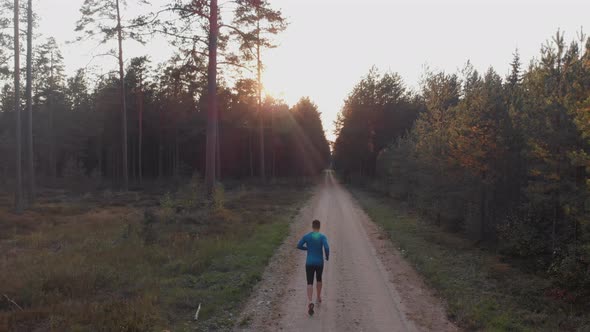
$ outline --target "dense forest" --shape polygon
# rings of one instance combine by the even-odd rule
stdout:
[[[126,7],[118,1],[86,0],[80,10],[81,16],[76,27],[77,41],[96,39],[97,45],[105,49],[105,57],[119,60],[119,70],[101,74],[82,67],[72,77],[65,74],[64,56],[54,38],[31,33],[32,44],[22,47],[29,34],[19,30],[20,48],[32,58],[15,74],[13,61],[15,37],[9,33],[15,6],[7,1],[3,3],[1,24],[3,29],[0,52],[4,85],[0,93],[0,155],[0,180],[3,187],[15,188],[19,177],[14,156],[21,155],[24,186],[29,188],[28,182],[35,181],[41,186],[89,189],[101,184],[123,189],[140,185],[146,179],[176,177],[205,176],[207,160],[214,161],[214,179],[256,177],[298,177],[316,174],[328,164],[330,152],[317,106],[306,97],[292,107],[262,93],[263,50],[275,46],[272,37],[287,28],[284,18],[265,1],[236,1],[236,9],[227,15],[228,23],[212,7],[217,2],[174,2],[159,12],[122,21],[119,13]],[[154,65],[147,56],[123,60],[124,41],[133,40],[144,42],[156,33],[167,37],[176,53],[169,61]],[[21,26],[35,27],[35,15],[25,16],[31,5],[20,4]],[[206,40],[214,14],[217,26],[217,41]],[[15,112],[15,85],[8,81],[15,76],[19,76],[19,101]],[[18,112],[23,113],[20,129],[15,125]],[[32,168],[28,170],[29,152],[32,157]],[[206,150],[213,144],[213,156]],[[31,130],[27,125],[31,113]],[[195,35],[186,35],[187,28]]]
[[[511,63],[511,72],[504,78],[491,68],[480,74],[469,62],[459,74],[428,72],[422,82],[420,92],[410,91],[397,74],[381,74],[374,69],[357,84],[347,99],[337,122],[337,139],[334,146],[335,167],[350,181],[360,176],[374,177],[380,190],[415,207],[436,224],[465,234],[495,248],[501,253],[523,262],[530,268],[550,275],[557,285],[574,292],[565,294],[573,301],[583,301],[589,294],[590,284],[590,41],[583,37],[567,45],[562,32],[558,33],[541,48],[541,55],[523,68],[517,51]]]
[[[195,1],[191,0],[148,1],[144,0],[80,0],[77,20],[68,35],[49,36],[38,27],[37,0],[0,0],[0,281],[0,331],[193,331],[229,330],[272,255],[289,231],[289,224],[308,195],[309,185],[330,163],[330,151],[316,103],[304,96],[292,105],[264,94],[263,82],[265,51],[276,46],[275,37],[288,27],[282,13],[262,0]],[[73,62],[59,41],[69,37],[71,45],[88,51],[90,63],[76,71],[68,66]],[[151,40],[156,38],[168,48],[159,53],[170,57],[159,64],[148,55],[157,53]],[[129,57],[132,42],[136,52]]]
[[[590,292],[590,40],[582,31],[570,43],[560,29],[541,46],[539,55],[525,64],[516,49],[505,73],[492,68],[482,71],[469,61],[457,73],[427,69],[415,90],[399,74],[372,68],[350,91],[337,118],[332,146],[327,140],[318,105],[307,96],[292,104],[266,94],[263,84],[269,49],[277,47],[290,22],[272,0],[78,0],[78,14],[66,36],[41,31],[37,0],[0,0],[0,281],[0,330],[116,331],[226,330],[251,323],[258,312],[266,329],[287,330],[296,321],[341,329],[387,330],[411,320],[429,325],[423,329],[438,330],[431,314],[440,309],[441,326],[469,330],[583,330],[589,326]],[[294,245],[313,218],[319,218],[336,254],[326,275],[327,307],[337,311],[305,322],[285,303],[305,303],[300,259]],[[282,65],[303,67],[309,81],[327,74],[311,65],[333,60],[337,52],[330,49],[323,60],[316,40],[333,47],[318,35],[300,37],[304,45]],[[90,61],[83,68],[71,68],[65,44],[87,50]],[[353,39],[336,19],[329,36]],[[158,43],[166,44],[166,60],[154,60]],[[314,314],[313,296],[308,293],[307,314]],[[297,77],[281,77],[296,90]],[[399,298],[418,300],[397,308]],[[341,8],[316,10],[338,15]],[[361,57],[348,59],[340,53],[343,61],[366,61]],[[438,55],[416,52],[425,60]]]

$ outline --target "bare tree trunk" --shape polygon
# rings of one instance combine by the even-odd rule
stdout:
[[[115,152],[113,147],[110,147],[106,150],[107,154],[106,165],[108,165],[108,173],[109,173],[111,177],[113,182],[118,181],[116,171],[116,166],[117,168],[115,157]]]
[[[139,126],[138,149],[138,181],[141,186],[143,178],[142,169],[142,158],[143,136],[143,101],[144,103],[143,96],[143,89],[142,74],[140,74],[139,104],[138,125]]]
[[[487,230],[486,223],[487,225],[486,218],[487,218],[486,213],[486,205],[487,197],[486,186],[485,182],[481,184],[480,199],[480,232],[479,236],[480,240],[481,241],[485,240],[485,238]]]
[[[216,178],[219,182],[221,179],[221,164],[220,149],[222,136],[221,135],[221,127],[218,122],[218,137],[216,145]]]
[[[16,177],[15,204],[17,214],[18,213],[22,213],[23,208],[22,195],[22,168],[21,133],[21,123],[20,100],[20,51],[19,28],[19,0],[14,0],[14,50],[15,54],[14,67],[14,80],[15,98],[14,103],[16,123],[15,136],[16,134],[16,163],[15,167]]]
[[[176,176],[175,166],[174,151],[174,147],[173,147],[169,150],[168,159],[169,167],[171,176],[174,177]]]
[[[274,117],[275,115],[273,110],[271,113],[271,140],[272,166],[271,164],[272,169],[271,174],[273,183],[276,177],[276,140],[274,126]]]
[[[260,150],[260,177],[262,182],[264,183],[266,179],[265,168],[265,148],[264,125],[264,120],[262,110],[262,97],[261,64],[260,45],[259,41],[257,44],[257,81],[258,89],[257,94],[258,100],[257,104],[259,120],[259,128]],[[260,40],[260,26],[258,21],[257,26],[257,40]]]
[[[32,91],[32,50],[33,28],[33,19],[32,0],[28,0],[27,17],[27,47],[26,90],[27,127],[26,139],[27,151],[28,181],[27,190],[28,204],[33,205],[35,198],[35,181],[34,162],[33,139]]]
[[[159,134],[158,141],[158,178],[161,179],[163,175],[163,144],[162,139],[163,141],[162,116],[162,110],[160,110]]]
[[[249,128],[248,133],[248,137],[249,155],[250,175],[251,178],[255,177],[254,176],[254,170],[253,157],[252,138],[252,130],[253,129]]]
[[[129,149],[130,147],[131,164],[130,166],[131,170],[131,182],[136,181],[137,177],[137,166],[136,168],[137,162],[137,156],[135,151],[136,147],[134,138],[132,136],[129,141],[130,144]]]
[[[206,188],[209,195],[213,193],[216,177],[216,148],[218,136],[217,85],[217,66],[218,26],[218,0],[211,0],[210,5],[209,28],[209,52],[208,75],[208,105],[206,153],[206,172],[205,176]]]
[[[119,159],[120,155],[120,151],[117,151],[118,149],[113,148],[112,151],[113,164],[113,168],[114,180],[115,178],[117,182],[120,181],[120,171],[121,169]]]
[[[119,63],[119,71],[121,88],[122,118],[122,161],[123,183],[123,190],[128,191],[129,184],[128,173],[128,166],[127,137],[127,110],[125,89],[124,72],[123,56],[122,39],[122,29],[120,11],[119,0],[116,0],[117,14],[117,23],[118,43],[119,53],[118,57]]]
[[[52,103],[52,94],[54,90],[54,86],[53,67],[53,51],[50,56],[50,80],[51,92],[47,98],[47,105],[49,113],[49,129],[50,137],[49,142],[50,146],[49,150],[50,156],[50,176],[52,185],[55,185],[57,177],[57,160],[55,150],[55,142],[56,138],[55,131],[55,115],[54,109]]]
[[[551,237],[552,245],[552,254],[554,255],[556,254],[557,244],[556,235],[557,235],[556,231],[559,213],[560,206],[559,203],[559,198],[558,200],[559,194],[557,193],[553,195],[553,208],[552,229],[552,233]]]
[[[102,133],[99,133],[98,138],[97,156],[98,162],[98,175],[100,179],[102,179],[103,173],[103,142]]]
[[[273,147],[272,156],[272,171],[273,183],[276,178],[276,152]]]
[[[158,177],[160,180],[163,176],[163,148],[161,139],[161,137],[159,141],[158,156]]]
[[[175,177],[179,177],[180,163],[180,159],[179,152],[180,154],[179,143],[178,123],[176,123],[175,134],[175,143],[174,141],[175,146],[174,153],[174,157],[173,162],[174,160],[174,175]]]

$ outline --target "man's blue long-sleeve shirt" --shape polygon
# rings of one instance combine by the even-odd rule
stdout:
[[[325,251],[326,260],[328,260],[330,251],[328,243],[327,238],[324,234],[317,232],[310,232],[304,236],[299,242],[297,246],[298,249],[307,251],[307,256],[306,265],[315,266],[323,266],[324,261],[323,256],[323,251]]]

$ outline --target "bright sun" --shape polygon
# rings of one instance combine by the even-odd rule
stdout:
[[[272,72],[268,72],[270,73],[265,73],[262,77],[262,93],[263,97],[268,96],[286,103],[290,106],[294,105],[297,102],[298,98],[292,98],[291,94],[287,86],[284,85],[288,82],[283,78],[274,76]]]
[[[282,89],[272,88],[274,87],[270,84],[265,83],[267,82],[263,82],[263,92],[262,90],[263,97],[272,97],[273,99],[280,100],[285,100],[285,91]]]

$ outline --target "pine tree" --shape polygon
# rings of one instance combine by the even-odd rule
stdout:
[[[208,61],[207,78],[207,134],[206,153],[205,182],[208,193],[212,195],[219,169],[218,164],[219,157],[219,131],[218,68],[220,64],[243,67],[238,56],[225,51],[229,38],[232,34],[240,38],[239,45],[245,45],[254,38],[252,34],[242,30],[240,26],[234,26],[222,20],[217,0],[200,0],[202,1],[176,2],[168,9],[178,12],[184,23],[183,27],[175,23],[165,22],[163,30],[165,34],[174,38],[174,43],[184,49],[186,53],[198,54],[207,57]],[[232,1],[236,5],[233,10],[235,14],[244,13],[260,7],[263,3],[258,0]],[[185,36],[184,31],[191,31],[193,36]],[[201,35],[204,31],[208,36]],[[258,14],[264,14],[260,10]]]
[[[16,123],[15,129],[16,141],[16,154],[15,158],[16,164],[16,179],[15,202],[17,213],[22,213],[23,207],[22,169],[22,146],[21,142],[22,138],[21,121],[20,90],[20,39],[19,22],[20,18],[19,13],[19,0],[14,0],[14,21],[13,19],[14,26],[14,70],[14,108]]]
[[[125,73],[123,51],[123,43],[124,39],[129,38],[142,42],[142,35],[134,32],[134,30],[144,26],[146,22],[136,20],[131,22],[125,27],[121,16],[122,7],[127,4],[125,0],[85,0],[80,10],[82,16],[77,23],[76,32],[83,34],[78,38],[79,42],[84,37],[97,38],[102,45],[115,39],[117,43],[117,55],[120,86],[121,116],[121,138],[123,190],[127,192],[129,185],[128,150],[127,119],[127,104],[125,82],[124,77]],[[145,0],[140,2],[147,3]]]
[[[33,114],[32,110],[33,106],[32,93],[32,69],[33,64],[32,61],[33,49],[32,45],[33,39],[33,27],[34,23],[33,18],[32,0],[28,0],[27,11],[27,53],[26,76],[26,100],[27,128],[26,133],[27,157],[27,169],[28,173],[27,192],[28,203],[32,205],[35,199],[35,175],[34,160],[33,137]]]
[[[324,134],[320,114],[316,105],[308,98],[302,98],[295,104],[291,110],[294,120],[292,132],[295,146],[298,153],[297,158],[299,162],[299,174],[303,176],[315,175],[327,167],[330,154],[329,146]]]
[[[521,74],[521,68],[520,55],[518,50],[517,48],[513,54],[513,59],[511,63],[510,64],[511,70],[509,75],[507,81],[510,87],[514,87],[521,82],[522,79]]]
[[[38,46],[36,50],[36,55],[33,62],[35,69],[34,76],[34,81],[31,87],[35,92],[33,99],[37,106],[42,106],[43,110],[47,113],[47,138],[41,144],[48,144],[45,150],[48,154],[49,175],[54,184],[58,174],[57,163],[58,165],[57,154],[57,128],[65,125],[57,120],[58,112],[62,111],[61,107],[63,94],[63,89],[65,74],[64,60],[62,55],[54,38],[48,38],[46,42]]]
[[[144,93],[145,76],[148,70],[147,66],[149,61],[147,57],[140,57],[138,58],[133,58],[130,63],[127,75],[129,83],[133,90],[136,96],[137,118],[137,134],[138,138],[137,145],[137,173],[139,185],[142,183],[143,175],[142,157],[143,147],[143,118],[145,98]]]
[[[566,47],[562,33],[558,31],[552,42],[543,47],[540,62],[530,69],[525,78],[524,84],[527,91],[525,99],[526,125],[526,131],[528,142],[529,175],[530,179],[527,188],[527,193],[530,199],[540,207],[547,208],[545,215],[550,215],[551,227],[551,252],[563,249],[558,238],[564,217],[563,204],[571,199],[568,195],[571,179],[567,156],[577,145],[573,120],[569,111],[570,103],[569,93],[575,86],[567,82],[570,78],[578,56],[572,53],[578,50]]]
[[[479,236],[481,240],[485,239],[488,232],[492,229],[490,223],[496,222],[491,216],[489,209],[490,193],[502,174],[499,163],[506,158],[506,146],[504,145],[506,134],[503,129],[508,117],[507,109],[505,102],[502,80],[491,68],[481,80],[476,72],[472,73],[474,78],[466,82],[464,97],[458,105],[455,118],[451,127],[450,162],[457,163],[460,168],[470,173],[477,179],[479,190]]]
[[[234,20],[234,24],[237,28],[233,32],[237,36],[241,42],[240,48],[246,61],[254,59],[256,61],[258,122],[259,131],[260,157],[260,175],[262,182],[266,180],[265,129],[264,118],[262,106],[263,91],[262,76],[263,66],[261,53],[263,49],[276,47],[271,38],[287,28],[287,23],[279,10],[271,9],[268,1],[239,0],[241,5],[237,11]]]

